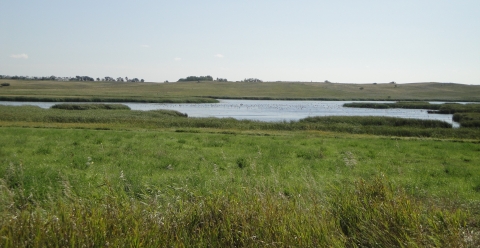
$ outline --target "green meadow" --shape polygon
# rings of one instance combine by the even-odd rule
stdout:
[[[203,130],[187,132],[183,130],[106,130],[8,127],[0,129],[2,140],[0,144],[1,166],[1,225],[2,247],[30,246],[104,246],[108,244],[115,246],[262,246],[270,244],[277,246],[473,246],[478,245],[478,224],[480,197],[479,143],[411,138],[398,138],[314,132],[219,133]]]
[[[480,240],[480,131],[476,125],[462,125],[459,129],[438,121],[375,117],[310,117],[299,121],[270,123],[211,118],[192,118],[175,111],[133,111],[120,104],[61,104],[51,108],[0,106],[0,247],[11,247],[277,247],[479,247]],[[96,95],[134,98],[134,94],[142,95],[132,90],[130,94],[101,91]],[[52,89],[28,95],[24,89],[16,95],[32,97],[52,97]],[[477,113],[470,110],[454,114],[466,121],[476,117]],[[95,90],[87,87],[78,97],[85,97]],[[65,97],[68,90],[58,91],[58,96]],[[174,97],[187,97],[187,93],[180,93]],[[445,94],[437,96],[446,100],[449,96]],[[198,91],[196,97],[208,96]],[[305,97],[299,93],[295,97]]]

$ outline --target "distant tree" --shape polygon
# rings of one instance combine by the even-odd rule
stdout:
[[[178,82],[193,81],[213,81],[213,77],[209,75],[207,76],[198,76],[200,77],[194,76],[190,76],[186,78],[182,78],[178,80]]]
[[[77,76],[74,78],[70,78],[69,82],[70,81],[95,81],[95,79],[91,77],[87,76]],[[46,79],[49,80],[51,79]]]
[[[243,82],[264,82],[262,80],[255,78],[249,78],[247,79],[247,78],[242,81]]]
[[[104,81],[115,82],[116,80],[114,78],[107,76],[104,78]]]
[[[128,77],[122,78],[124,77],[119,77],[116,79],[112,77],[107,76],[103,78],[101,78],[97,77],[96,79],[88,76],[78,76],[78,75],[74,77],[57,77],[53,75],[51,76],[44,76],[40,77],[34,76],[35,77],[23,76],[18,76],[0,75],[0,79],[7,79],[30,80],[38,80],[61,81],[101,81],[116,82],[114,81],[122,82],[126,81],[131,82],[145,82],[145,80],[136,78],[130,79]],[[213,81],[213,78],[210,76],[204,76],[200,77],[193,77],[199,80],[206,81]]]

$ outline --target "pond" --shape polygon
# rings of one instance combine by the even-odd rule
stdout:
[[[189,117],[206,117],[229,118],[255,120],[268,122],[289,121],[296,121],[303,118],[311,116],[382,116],[433,120],[440,120],[452,124],[455,128],[460,125],[452,120],[452,115],[434,114],[429,114],[427,110],[411,109],[378,109],[356,108],[347,108],[343,107],[343,103],[357,102],[361,101],[292,101],[270,100],[219,100],[221,103],[191,104],[136,103],[122,103],[128,106],[133,110],[139,110],[144,111],[160,109],[165,109],[174,110],[188,114]],[[59,103],[45,102],[16,102],[0,101],[0,105],[12,105],[16,106],[25,105],[32,105],[47,108]],[[389,103],[386,101],[375,101],[378,103]],[[439,102],[430,102],[433,103],[441,103]]]

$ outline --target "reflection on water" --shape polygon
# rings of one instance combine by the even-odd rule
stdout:
[[[285,121],[294,121],[311,116],[383,116],[434,120],[441,120],[453,124],[454,127],[458,127],[458,123],[452,121],[452,115],[434,114],[428,114],[426,110],[412,109],[377,109],[355,108],[344,108],[342,104],[354,101],[281,101],[259,100],[220,100],[220,103],[192,104],[171,104],[149,103],[122,103],[128,106],[133,110],[140,110],[145,111],[150,110],[163,109],[176,110],[183,113],[187,113],[189,117],[208,117],[244,119],[270,122]],[[43,108],[48,108],[57,103],[45,102],[0,102],[3,105],[30,105],[39,106]]]

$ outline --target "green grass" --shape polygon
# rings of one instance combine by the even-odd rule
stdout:
[[[195,102],[208,101],[212,102],[216,99],[256,99],[283,100],[287,99],[296,100],[397,100],[406,101],[410,100],[421,101],[480,101],[480,86],[455,84],[435,83],[417,83],[396,85],[388,84],[347,84],[308,82],[266,82],[262,83],[230,82],[210,82],[144,83],[92,82],[72,82],[38,81],[4,80],[11,85],[0,89],[0,100],[25,101],[76,101],[129,102],[137,101],[144,102],[165,102],[172,101],[179,102],[186,101]]]
[[[480,113],[455,113],[453,116],[453,120],[459,122],[463,128],[464,127],[479,128],[480,126]]]
[[[112,111],[108,105],[76,105],[62,105],[64,109],[43,109],[31,106],[0,106],[0,247],[262,247],[480,247],[480,129],[467,127],[451,128],[449,124],[437,121],[376,117],[310,117],[299,121],[271,123],[212,118],[190,118],[185,114],[171,110],[135,111],[122,108]],[[61,88],[55,94],[70,92],[79,85],[40,84],[40,94],[53,94],[52,85]],[[453,117],[464,123],[477,120],[477,113],[459,111]],[[111,92],[116,97],[141,92],[146,89],[133,88],[121,94],[127,84]],[[94,90],[88,89],[74,94],[84,94]],[[81,107],[89,108],[81,111],[70,111]],[[284,84],[296,91],[296,85]],[[169,89],[186,86],[178,84]]]
[[[435,104],[431,104],[427,102],[407,102],[385,103],[360,103],[346,103],[342,106],[346,107],[365,108],[383,109],[394,108],[417,109],[425,109],[432,110],[431,113],[438,114],[454,114],[453,119],[454,121],[459,122],[461,127],[477,128],[480,127],[480,104],[461,104],[455,103]]]
[[[162,97],[156,98],[134,97],[126,97],[122,98],[116,97],[103,97],[105,96],[95,97],[88,96],[82,97],[60,96],[31,96],[0,96],[0,101],[12,101],[35,102],[116,102],[123,103],[128,102],[151,103],[218,103],[219,101],[215,99],[211,98],[199,97]]]
[[[428,102],[415,102],[401,101],[403,102],[387,103],[383,103],[361,102],[357,102],[347,103],[343,104],[344,107],[363,108],[384,109],[394,108],[415,109],[419,109],[438,110],[440,109],[442,105],[440,104],[431,104]]]
[[[445,122],[434,120],[408,119],[404,118],[388,117],[380,117],[370,116],[364,117],[338,116],[332,117],[329,116],[325,117],[308,117],[299,121],[302,123],[322,123],[326,122],[334,124],[345,124],[367,126],[381,126],[400,127],[404,126],[408,127],[431,128],[452,128],[451,124]]]
[[[448,104],[443,104],[440,108],[438,112],[438,113],[443,114],[465,113],[480,113],[480,104],[455,104],[452,103]]]
[[[451,128],[450,124],[441,121],[380,117],[310,117],[299,121],[285,122],[264,122],[245,120],[236,120],[232,118],[186,118],[188,115],[175,111],[165,110],[143,111],[94,109],[79,111],[71,111],[60,109],[43,109],[31,106],[0,106],[0,126],[28,126],[32,127],[81,128],[114,129],[196,129],[218,129],[244,132],[248,131],[253,132],[262,130],[267,131],[322,131],[358,134],[367,134],[406,137],[429,137],[433,138],[478,139],[480,135],[478,128]]]
[[[344,107],[365,108],[384,109],[393,108],[416,109],[422,109],[435,110],[435,112],[433,113],[444,114],[464,113],[469,112],[480,113],[480,104],[463,104],[455,103],[435,104],[431,104],[427,102],[406,102],[384,103],[380,103],[358,102],[354,102],[352,103],[346,103],[343,105]]]
[[[135,131],[10,128],[0,128],[0,234],[2,247],[32,246],[143,246],[338,246],[441,246],[446,247],[479,246],[480,167],[479,144],[475,142],[343,135],[311,132],[278,132],[222,134],[205,129],[192,132],[158,131]]]

